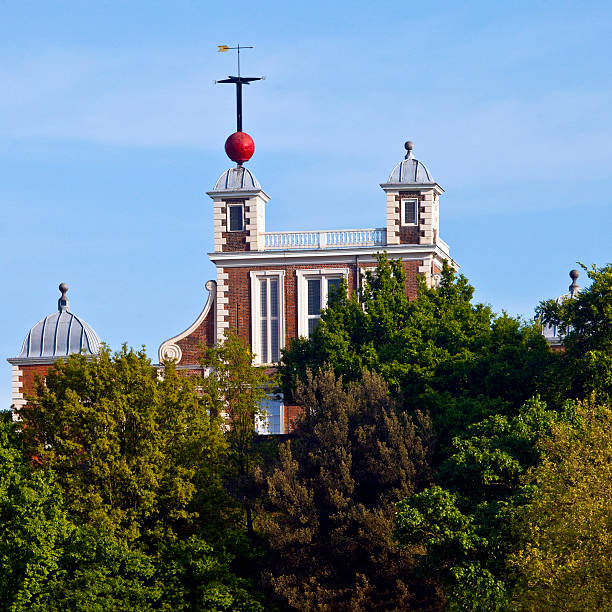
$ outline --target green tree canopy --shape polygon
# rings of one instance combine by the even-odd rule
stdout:
[[[563,381],[568,394],[572,397],[584,399],[593,391],[602,403],[609,403],[612,398],[612,263],[600,268],[593,266],[589,268],[584,267],[591,282],[589,287],[581,291],[572,299],[567,299],[558,303],[554,300],[541,302],[537,310],[544,323],[557,325],[564,336],[563,343],[565,350],[562,354],[558,377]]]
[[[4,610],[25,610],[32,601],[38,599],[44,591],[44,585],[60,565],[62,551],[61,546],[72,529],[62,502],[61,490],[54,481],[53,473],[43,469],[30,477],[28,470],[28,461],[23,457],[19,432],[3,415],[0,419],[0,608]]]
[[[116,533],[129,540],[173,533],[190,527],[198,517],[197,509],[190,505],[196,491],[196,480],[207,485],[207,497],[223,499],[223,455],[227,447],[218,422],[212,419],[190,380],[178,377],[173,364],[167,364],[162,378],[142,351],[137,353],[125,348],[113,355],[105,347],[93,360],[79,354],[58,361],[48,374],[45,383],[39,381],[37,392],[19,412],[22,421],[25,450],[41,466],[54,471],[72,517],[110,533]],[[214,521],[215,516],[202,517]]]
[[[213,347],[202,347],[201,365],[206,369],[206,375],[199,380],[200,393],[210,414],[221,415],[227,420],[226,436],[229,446],[228,467],[233,470],[232,488],[236,497],[244,507],[247,531],[250,537],[254,538],[253,515],[253,505],[257,490],[254,479],[255,469],[261,465],[263,444],[261,440],[256,440],[256,423],[258,419],[265,421],[261,402],[270,395],[274,388],[276,380],[274,375],[264,369],[253,366],[253,355],[249,346],[235,334],[230,332],[225,335],[223,342]]]
[[[435,477],[436,485],[404,500],[398,505],[397,534],[400,543],[407,546],[417,546],[419,550],[418,567],[422,574],[437,576],[444,585],[450,610],[497,610],[506,607],[507,584],[512,582],[507,560],[518,544],[516,527],[513,523],[514,511],[531,498],[521,487],[522,479],[529,469],[538,464],[541,458],[539,441],[549,435],[554,423],[571,417],[551,410],[539,399],[531,399],[512,417],[496,414],[470,426],[464,434],[453,439],[450,456],[442,463]]]
[[[227,480],[233,473],[229,458],[233,454],[220,416],[211,411],[211,398],[202,395],[191,378],[178,376],[173,363],[166,363],[163,374],[149,362],[144,352],[124,349],[112,355],[105,347],[94,359],[79,354],[57,362],[19,413],[22,420],[16,439],[22,441],[25,460],[11,471],[13,482],[0,506],[17,527],[1,533],[0,552],[7,550],[3,564],[22,555],[24,562],[4,578],[12,581],[13,609],[145,610],[152,609],[193,610],[262,610],[261,597],[250,580],[235,573],[236,553],[243,552],[245,539],[237,517],[236,504],[227,490]],[[14,462],[15,449],[0,452]],[[27,579],[35,571],[35,587],[29,589]]]
[[[519,406],[534,393],[546,389],[552,356],[537,327],[505,315],[495,316],[487,305],[472,304],[473,289],[462,275],[457,276],[451,268],[445,265],[439,287],[428,287],[423,278],[419,279],[417,298],[410,302],[406,295],[406,276],[400,261],[380,255],[375,272],[367,272],[362,289],[349,297],[343,292],[337,292],[331,300],[311,338],[294,340],[283,354],[280,371],[283,388],[290,398],[298,380],[304,382],[307,368],[316,371],[328,364],[347,382],[359,380],[364,369],[379,372],[395,392],[402,395],[408,405],[428,408],[443,431],[453,427],[456,431],[492,413]]]
[[[523,542],[522,548],[513,555],[512,565],[519,575],[518,585],[513,593],[513,605],[519,610],[570,610],[583,611],[612,609],[612,411],[606,406],[596,406],[589,402],[577,404],[576,420],[560,422],[553,425],[550,434],[539,441],[538,446],[544,454],[543,461],[534,466],[524,478],[524,483],[532,488],[531,501],[517,512],[516,530]]]

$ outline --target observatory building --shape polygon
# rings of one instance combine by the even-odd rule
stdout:
[[[381,184],[382,191],[379,205],[381,225],[373,228],[327,229],[304,231],[266,231],[266,208],[270,198],[252,172],[243,165],[255,151],[252,139],[245,132],[236,132],[229,137],[225,147],[228,156],[238,164],[226,170],[207,194],[212,200],[212,218],[214,226],[214,250],[208,255],[216,267],[216,278],[207,282],[208,299],[201,313],[187,329],[165,341],[159,348],[160,361],[173,359],[180,369],[199,371],[198,348],[202,343],[212,347],[230,329],[252,346],[256,365],[274,366],[279,360],[281,350],[293,338],[310,335],[318,322],[330,292],[345,279],[349,292],[358,291],[364,270],[375,267],[377,254],[385,250],[391,258],[400,259],[407,275],[406,292],[410,298],[416,297],[418,275],[422,275],[430,285],[438,281],[445,259],[453,266],[448,245],[440,238],[440,201],[444,191],[424,163],[414,157],[412,142],[405,142],[406,155],[392,169],[386,181]],[[280,400],[269,404],[267,430],[273,433],[288,433],[298,408],[286,406]]]

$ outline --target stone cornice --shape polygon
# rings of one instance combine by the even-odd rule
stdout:
[[[384,247],[369,247],[334,249],[307,249],[301,250],[247,251],[207,253],[214,265],[225,267],[238,267],[288,265],[299,265],[317,263],[354,263],[356,256],[362,263],[375,262],[377,254],[386,251],[390,257],[399,257],[406,259],[418,260],[427,257],[434,257],[440,260],[448,260],[455,265],[449,254],[438,245],[429,245],[402,244],[398,245],[388,245]]]

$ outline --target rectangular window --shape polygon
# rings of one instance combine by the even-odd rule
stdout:
[[[418,200],[414,199],[408,200],[402,200],[402,225],[418,225]]]
[[[308,328],[308,335],[311,336],[319,321],[321,309],[321,279],[319,278],[307,280],[307,306]]]
[[[275,435],[284,434],[284,405],[283,400],[267,399],[262,401],[261,408],[261,412],[258,416],[255,423],[257,433],[263,435]]]
[[[343,277],[347,276],[349,270],[341,269],[319,269],[317,270],[299,270],[295,272],[298,278],[298,335],[303,336],[310,336],[314,331],[319,323],[322,311],[328,304],[329,296],[339,289]]]
[[[267,363],[268,361],[268,334],[269,324],[268,311],[269,307],[268,298],[268,286],[269,282],[267,278],[260,281],[260,293],[261,311],[260,315],[261,319],[261,340],[260,353],[262,362]]]
[[[260,355],[262,363],[273,363],[278,361],[280,357],[279,334],[279,294],[278,287],[279,283],[277,278],[264,278],[260,280],[260,323],[261,327],[260,340],[260,347],[258,353]]]
[[[331,295],[335,292],[339,291],[341,283],[341,279],[339,278],[330,278],[327,280],[328,288],[328,300]]]
[[[244,231],[243,211],[243,207],[242,203],[237,205],[228,205],[229,231]]]

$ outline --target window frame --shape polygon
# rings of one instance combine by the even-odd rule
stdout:
[[[401,224],[403,226],[418,226],[419,222],[419,198],[401,198],[401,208],[400,206]],[[414,222],[408,222],[406,219],[406,204],[411,202],[414,206],[415,220]]]
[[[266,398],[261,402],[260,409],[255,418],[255,429],[257,434],[262,435],[283,435],[285,433],[285,425],[284,421],[285,415],[285,408],[283,399],[271,398]],[[270,404],[275,404],[279,411],[279,432],[271,431],[270,422],[270,414],[266,408],[268,408]]]
[[[246,223],[245,225],[244,203],[236,202],[234,203],[228,203],[226,212],[227,218],[227,232],[241,232],[245,231]],[[233,208],[240,208],[241,214],[240,216],[241,220],[241,229],[231,229],[231,214],[230,210]]]
[[[349,268],[319,268],[317,269],[304,269],[296,270],[297,282],[297,304],[298,336],[308,338],[309,336],[309,320],[316,319],[320,319],[321,314],[313,315],[308,315],[308,280],[320,279],[321,283],[320,299],[321,303],[320,312],[327,306],[329,289],[328,281],[332,279],[344,279],[348,282]]]
[[[265,362],[262,358],[262,338],[261,327],[263,318],[261,314],[261,280],[278,280],[278,338],[279,358],[281,349],[285,347],[285,305],[284,270],[265,270],[263,271],[250,271],[251,297],[251,346],[253,354],[254,365],[272,365],[278,362],[271,361],[271,320],[269,314],[267,318],[267,350],[269,358]],[[270,311],[269,300],[268,301],[268,312]]]

